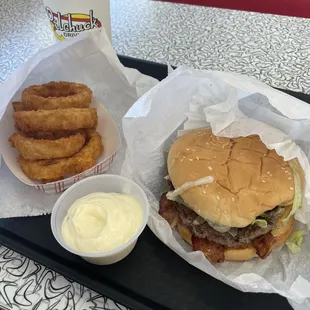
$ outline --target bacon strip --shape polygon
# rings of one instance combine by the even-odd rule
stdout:
[[[273,235],[270,232],[266,234],[253,240],[253,242],[252,243],[256,250],[258,256],[263,259],[265,258],[271,253],[272,247],[276,240]]]
[[[199,238],[194,235],[192,236],[192,240],[193,250],[196,251],[202,251],[203,253],[212,264],[221,263],[219,262],[224,262],[225,258],[224,251],[225,253],[225,247],[221,245],[214,242],[208,240],[207,238],[203,239]]]
[[[172,201],[167,199],[166,194],[165,192],[161,197],[160,202],[160,206],[159,213],[169,224],[173,229],[176,225],[179,219],[177,210],[175,204],[176,203]]]

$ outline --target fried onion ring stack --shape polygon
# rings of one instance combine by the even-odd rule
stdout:
[[[15,126],[19,131],[11,135],[9,139],[10,146],[15,147],[20,154],[19,162],[22,169],[29,178],[45,183],[52,182],[56,180],[60,180],[68,176],[80,173],[92,167],[96,164],[96,159],[101,156],[103,149],[102,139],[100,135],[96,130],[98,119],[96,109],[89,107],[92,99],[92,91],[84,84],[69,82],[51,82],[41,85],[33,85],[23,90],[21,102],[13,102]]]

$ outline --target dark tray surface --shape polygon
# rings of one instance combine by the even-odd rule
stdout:
[[[202,309],[216,309],[220,310],[229,309],[260,310],[268,305],[267,309],[291,309],[286,299],[274,294],[247,294],[236,290],[209,276],[188,264],[156,238],[151,231],[147,228],[141,236],[133,252],[124,260],[116,264],[108,266],[95,266],[87,263],[78,257],[69,253],[59,246],[55,240],[50,229],[50,216],[7,219],[0,221],[0,242],[18,252],[31,258],[60,273],[134,309]]]
[[[286,299],[278,295],[272,294],[264,294],[244,293],[234,289],[211,277],[188,264],[156,238],[148,228],[144,231],[132,253],[124,260],[116,264],[108,266],[95,266],[87,263],[78,257],[71,254],[60,247],[53,237],[50,228],[50,216],[40,216],[40,217],[6,219],[0,219],[0,243],[86,286],[135,310],[144,309],[154,309],[227,310],[237,309],[244,310],[278,309],[285,310],[292,309]],[[142,73],[150,75],[160,80],[167,76],[167,66],[120,56],[120,60],[125,66],[138,69]],[[310,96],[298,93],[287,92],[292,95],[310,103]]]

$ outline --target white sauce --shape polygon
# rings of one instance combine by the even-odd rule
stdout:
[[[67,244],[72,248],[81,252],[94,253],[104,252],[112,250],[121,246],[131,239],[137,232],[142,225],[143,217],[143,213],[141,205],[131,196],[123,194],[97,192],[83,197],[75,201],[69,209],[65,218],[62,224],[62,236]]]

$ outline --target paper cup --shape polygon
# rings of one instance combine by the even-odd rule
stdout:
[[[51,227],[54,237],[63,248],[72,253],[81,257],[91,263],[99,265],[106,265],[118,262],[127,256],[131,252],[144,229],[147,223],[149,215],[149,204],[146,196],[141,187],[131,180],[121,176],[113,175],[102,175],[88,178],[77,183],[61,195],[54,206],[51,217]],[[101,253],[87,253],[76,251],[68,246],[63,239],[61,232],[61,227],[68,210],[74,202],[78,199],[95,192],[118,193],[130,195],[134,197],[139,203],[143,211],[143,220],[139,229],[135,235],[125,244],[113,250]]]
[[[74,37],[85,31],[103,27],[111,41],[110,9],[109,0],[90,0],[86,1],[82,0],[43,0],[44,5],[50,22],[50,24],[55,36],[58,40],[62,40]]]
[[[116,154],[120,147],[121,143],[120,135],[116,125],[106,109],[104,107],[102,103],[100,102],[93,96],[91,107],[97,108],[98,120],[97,132],[99,132],[102,137],[104,148],[104,152],[97,160],[97,164],[93,167],[79,174],[72,176],[60,181],[43,184],[30,179],[25,175],[20,166],[17,159],[19,155],[16,149],[10,146],[8,139],[16,130],[13,119],[13,107],[11,103],[9,103],[5,113],[0,123],[0,147],[3,159],[6,164],[13,174],[22,182],[39,190],[49,193],[57,193],[65,190],[75,183],[84,178],[90,176],[103,173],[109,169],[113,161]]]

